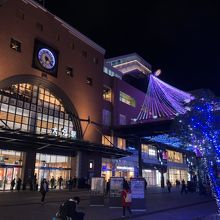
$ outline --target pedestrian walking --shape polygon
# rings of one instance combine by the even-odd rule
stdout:
[[[22,182],[21,178],[18,177],[16,183],[16,190],[19,192],[21,188],[21,184]]]
[[[110,189],[110,180],[109,178],[106,184],[106,195],[109,195]]]
[[[73,184],[73,178],[71,176],[70,179],[68,181],[68,185],[69,191],[73,191],[73,186],[74,182]]]
[[[126,185],[125,184],[124,189],[122,192],[122,203],[123,213],[122,217],[125,217],[126,208],[131,216],[132,214],[132,212],[130,208],[131,204],[131,192],[128,185]]]
[[[13,191],[15,184],[15,178],[11,181],[10,185],[11,184],[10,190]]]
[[[169,194],[171,191],[171,189],[172,185],[170,181],[171,180],[167,180],[167,187]]]
[[[55,187],[55,183],[56,181],[53,175],[50,181],[51,189],[54,189]]]
[[[42,197],[41,198],[41,202],[43,205],[45,198],[46,194],[48,191],[48,183],[45,178],[41,181],[40,190],[40,192]]]
[[[59,190],[60,189],[61,189],[62,184],[63,180],[62,176],[61,175],[58,179]]]
[[[182,195],[184,191],[186,195],[187,193],[186,184],[184,178],[181,183],[182,184],[181,187],[181,193]]]

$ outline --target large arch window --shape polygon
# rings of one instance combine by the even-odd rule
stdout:
[[[17,129],[23,131],[30,132],[38,134],[50,134],[59,135],[59,136],[76,138],[78,134],[77,133],[77,127],[76,122],[73,116],[67,110],[64,106],[61,100],[53,95],[49,90],[41,86],[28,83],[21,83],[15,84],[7,88],[0,90],[0,126],[6,126],[13,130]]]

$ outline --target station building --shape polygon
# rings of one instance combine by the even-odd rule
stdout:
[[[145,97],[149,75],[152,71],[151,65],[135,53],[104,60],[105,50],[97,44],[56,16],[52,14],[40,5],[31,0],[13,0],[0,3],[0,140],[0,190],[9,190],[11,179],[21,177],[24,184],[30,182],[36,173],[38,183],[43,178],[49,179],[53,176],[57,179],[61,176],[65,181],[74,176],[87,179],[93,176],[103,176],[107,179],[113,176],[119,176],[129,178],[139,176],[141,172],[150,185],[160,185],[161,175],[166,167],[165,175],[173,181],[180,172],[180,177],[187,176],[188,169],[185,160],[175,161],[161,165],[160,156],[160,150],[165,148],[158,144],[141,142],[140,146],[130,140],[130,136],[117,131],[136,124],[135,120],[140,110]],[[151,130],[150,126],[141,130]],[[155,126],[160,129],[160,124]],[[183,157],[181,152],[179,158]],[[178,154],[178,150],[173,149]]]
[[[101,133],[103,99],[102,95],[103,87],[103,67],[105,50],[91,40],[32,0],[14,0],[12,1],[2,1],[0,6],[0,138],[0,190],[9,189],[12,178],[21,177],[24,183],[30,182],[36,172],[39,181],[43,178],[50,179],[53,175],[56,179],[61,175],[65,182],[72,176],[88,178],[92,176],[101,176],[102,158],[117,158],[131,154],[124,149],[111,148],[102,144],[102,131]]]

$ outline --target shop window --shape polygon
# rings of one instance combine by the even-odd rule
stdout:
[[[104,86],[103,91],[103,99],[110,102],[113,100],[111,100],[112,98],[112,93],[111,88],[110,88],[106,86]]]
[[[124,103],[133,107],[136,107],[136,103],[135,99],[128,95],[123,92],[120,91],[120,95],[119,100]]]
[[[183,163],[183,157],[182,153],[168,150],[168,161],[173,162],[179,163]]]
[[[21,42],[18,41],[12,38],[11,39],[10,44],[10,48],[18,52],[21,52]]]

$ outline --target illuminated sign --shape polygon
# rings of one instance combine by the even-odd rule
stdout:
[[[132,167],[121,166],[117,166],[116,169],[125,170],[135,171],[134,170],[134,168]]]

